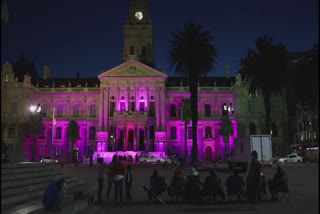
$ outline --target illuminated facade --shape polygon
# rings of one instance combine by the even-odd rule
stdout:
[[[132,0],[128,18],[124,27],[125,41],[123,63],[116,67],[103,72],[96,78],[50,78],[50,69],[45,66],[45,77],[35,86],[30,83],[30,78],[26,75],[23,82],[18,82],[15,78],[10,63],[5,63],[1,75],[1,134],[2,144],[19,154],[26,155],[31,161],[31,151],[32,139],[24,132],[23,125],[26,121],[30,113],[28,109],[31,104],[40,104],[44,127],[37,136],[36,147],[36,161],[45,156],[50,156],[50,149],[53,138],[54,156],[61,161],[71,162],[72,151],[77,154],[81,162],[91,154],[95,157],[104,157],[107,163],[115,153],[133,156],[137,153],[148,151],[158,156],[163,156],[169,151],[177,155],[184,155],[185,143],[185,125],[181,118],[181,105],[184,99],[190,99],[189,90],[186,79],[175,77],[169,77],[164,73],[153,68],[154,64],[152,52],[153,37],[150,11],[147,1],[138,1]],[[225,144],[219,133],[223,104],[232,104],[234,108],[234,113],[229,115],[235,132],[230,138],[229,150],[234,147],[234,139],[238,137],[261,133],[264,129],[264,110],[262,98],[258,97],[254,99],[248,97],[246,89],[240,85],[241,81],[240,75],[233,77],[210,77],[201,79],[198,85],[198,107],[199,119],[197,128],[199,160],[204,161],[224,160]],[[284,127],[286,123],[286,109],[285,100],[283,96],[273,98],[275,109],[272,113],[273,122],[276,126],[277,135],[273,139],[275,153],[286,140]],[[67,128],[70,120],[76,120],[80,128],[80,138],[73,149],[67,137]],[[190,122],[187,132],[188,157],[190,157],[192,145],[192,131]],[[57,121],[54,126],[52,118],[53,113]],[[145,39],[141,34],[148,35]]]

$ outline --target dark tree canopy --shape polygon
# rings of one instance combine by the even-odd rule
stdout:
[[[25,58],[23,53],[21,53],[21,55],[19,59],[13,66],[13,70],[15,74],[15,78],[17,77],[19,82],[23,82],[24,78],[24,75],[29,74],[31,77],[31,83],[34,85],[36,85],[39,79],[39,76],[35,68],[35,62],[34,60],[31,62]]]

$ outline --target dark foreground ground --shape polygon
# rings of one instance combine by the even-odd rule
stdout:
[[[156,202],[149,204],[146,193],[140,188],[144,185],[149,186],[149,178],[153,170],[157,169],[160,176],[165,176],[166,183],[169,184],[173,174],[173,166],[168,166],[164,167],[155,165],[137,165],[133,166],[133,187],[132,191],[133,203],[124,203],[117,207],[100,207],[97,213],[105,214],[145,213],[156,214],[185,213],[235,213],[239,214],[246,213],[257,213],[274,214],[278,213],[289,214],[314,214],[319,213],[319,164],[299,164],[291,165],[282,165],[288,176],[290,193],[289,200],[283,199],[279,201],[270,201],[270,194],[268,194],[266,200],[256,205],[254,210],[249,210],[249,204],[245,202],[226,201],[222,202],[203,202],[199,204],[181,203],[175,203],[171,202],[167,194],[162,197],[165,201],[169,201],[167,205],[162,205]],[[97,165],[90,167],[87,165],[79,165],[78,169],[71,165],[66,164],[62,169],[66,173],[79,177],[92,185],[97,185]],[[226,165],[217,165],[217,174],[221,177],[222,183],[225,183],[226,178],[232,173],[225,169]],[[200,173],[200,180],[204,181],[205,177],[209,174],[207,169],[215,166],[212,165],[204,165],[202,169],[199,169]],[[264,172],[267,179],[271,178],[275,171],[276,165],[271,168],[265,168]],[[190,168],[185,168],[185,174],[186,176]],[[112,198],[114,193],[112,192]]]

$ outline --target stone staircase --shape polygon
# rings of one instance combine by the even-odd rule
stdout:
[[[82,210],[88,210],[90,211],[85,213],[92,213],[88,207],[87,199],[91,196],[96,195],[97,187],[88,185],[76,177],[65,176],[60,170],[42,163],[33,163],[26,162],[22,163],[1,163],[1,213],[5,214],[14,213],[21,213],[25,214],[30,213],[36,214],[45,213],[42,203],[42,196],[45,188],[51,180],[63,178],[65,179],[67,188],[64,199],[62,203],[63,213],[71,214],[78,213]],[[75,199],[74,195],[81,192],[81,197]]]

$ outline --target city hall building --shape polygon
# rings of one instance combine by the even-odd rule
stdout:
[[[53,144],[54,157],[64,162],[71,162],[72,153],[76,154],[82,163],[92,154],[94,158],[103,157],[107,163],[114,154],[133,156],[147,151],[157,156],[162,157],[169,153],[180,155],[184,155],[186,132],[187,136],[188,157],[190,157],[192,145],[192,127],[190,122],[185,132],[185,124],[181,117],[183,99],[190,99],[190,94],[186,79],[178,77],[171,77],[154,68],[153,47],[153,29],[148,1],[132,0],[124,29],[124,52],[122,64],[103,72],[95,78],[50,78],[50,69],[45,66],[43,79],[35,85],[31,84],[30,77],[26,75],[23,82],[19,82],[14,77],[14,72],[9,62],[4,63],[1,75],[1,144],[10,150],[31,160],[32,137],[25,132],[24,126],[30,115],[29,106],[40,104],[43,126],[36,139],[36,160],[39,161],[41,157],[49,156]],[[232,105],[233,109],[229,114],[234,132],[230,139],[229,147],[231,152],[238,137],[254,134],[261,134],[265,129],[265,112],[262,98],[258,96],[254,98],[249,97],[246,88],[241,85],[241,78],[239,74],[230,78],[226,67],[226,77],[209,77],[201,79],[198,83],[198,114],[197,139],[199,160],[203,162],[211,162],[215,160],[224,160],[225,148],[225,143],[219,134],[222,113],[224,104]],[[273,152],[277,154],[286,153],[288,135],[287,126],[287,119],[285,96],[272,97],[271,115]],[[67,131],[70,120],[76,120],[80,128],[80,139],[76,141],[73,147],[67,136]]]

